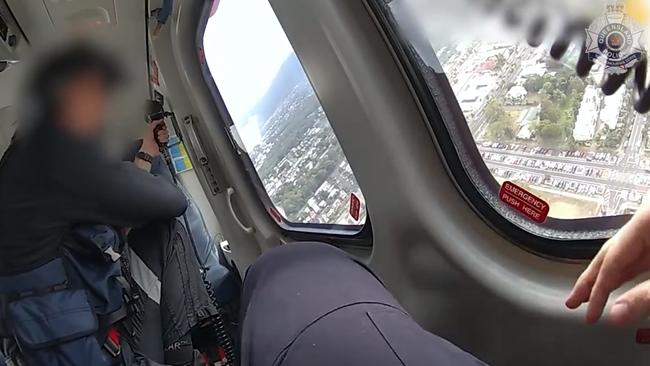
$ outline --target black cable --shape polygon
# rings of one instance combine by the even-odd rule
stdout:
[[[222,366],[234,366],[236,357],[235,353],[234,344],[226,323],[226,321],[222,312],[223,307],[219,303],[217,299],[212,285],[207,278],[207,272],[204,268],[202,271],[202,279],[206,287],[207,292],[217,309],[217,314],[212,318],[210,323],[219,343],[223,349],[226,357],[226,363]]]

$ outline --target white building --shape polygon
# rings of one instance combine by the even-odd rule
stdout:
[[[600,118],[602,122],[610,129],[615,129],[618,122],[619,117],[625,94],[625,88],[621,87],[615,94],[608,97],[604,98],[604,105],[600,113]]]
[[[489,95],[497,86],[497,79],[491,75],[484,74],[469,81],[460,93],[458,93],[458,98],[460,106],[466,116],[470,115],[482,109]]]
[[[531,128],[534,123],[539,122],[539,115],[541,110],[541,106],[539,104],[538,106],[532,107],[522,111],[518,118],[517,123],[520,128],[518,133],[517,138],[526,140],[532,138],[532,133]]]
[[[540,77],[545,75],[548,71],[547,66],[543,63],[539,63],[535,60],[529,60],[531,61],[526,61],[522,63],[522,70],[518,76],[517,85],[523,85],[530,77],[534,76],[538,76]]]
[[[528,93],[524,87],[519,85],[515,85],[510,89],[506,95],[505,99],[507,104],[512,105],[518,105],[523,104],[526,100]]]
[[[596,88],[590,85],[585,89],[585,93],[578,113],[573,133],[574,141],[589,141],[594,138],[599,112],[600,97]]]

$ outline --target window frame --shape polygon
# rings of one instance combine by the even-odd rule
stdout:
[[[384,37],[394,56],[396,63],[401,69],[427,122],[430,132],[447,167],[448,172],[458,189],[468,203],[483,220],[502,236],[521,248],[538,255],[560,260],[588,260],[594,257],[606,241],[630,219],[632,215],[625,215],[576,219],[563,219],[549,218],[543,226],[533,223],[503,205],[497,205],[500,186],[489,170],[481,155],[464,115],[460,109],[455,95],[444,74],[436,73],[431,69],[436,85],[430,85],[418,65],[418,58],[422,61],[411,41],[398,31],[400,27],[385,0],[364,0],[366,6]],[[453,105],[455,108],[446,108],[444,104]],[[536,234],[542,232],[546,235]]]
[[[281,215],[282,221],[275,218],[273,212],[278,212],[261,180],[254,165],[247,152],[241,149],[230,129],[236,126],[218,87],[211,74],[204,52],[204,34],[210,17],[210,13],[214,0],[205,2],[197,29],[195,44],[198,51],[197,56],[203,78],[211,94],[212,99],[221,119],[218,123],[230,141],[234,153],[239,157],[238,162],[249,178],[261,202],[266,209],[266,213],[281,231],[282,235],[298,241],[306,241],[315,240],[341,246],[363,248],[372,247],[373,241],[372,225],[368,206],[364,203],[366,212],[365,223],[358,225],[324,224],[296,223],[291,222]],[[307,80],[312,88],[311,80]],[[321,105],[327,116],[325,107]]]

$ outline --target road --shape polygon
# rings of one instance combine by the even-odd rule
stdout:
[[[479,147],[480,152],[494,153],[508,156],[519,157],[529,159],[542,159],[545,161],[560,163],[578,164],[587,167],[601,169],[609,169],[616,168],[616,164],[612,163],[593,161],[589,161],[579,158],[542,155],[518,151],[510,151],[493,148]],[[636,169],[641,173],[644,171],[641,169]]]
[[[646,115],[636,114],[634,120],[631,130],[630,138],[629,138],[623,154],[622,164],[629,167],[634,167],[637,163],[639,157],[643,155],[643,133],[647,119]]]
[[[601,178],[585,176],[582,176],[561,171],[552,171],[541,168],[523,166],[508,164],[502,162],[490,161],[486,161],[486,165],[489,167],[497,167],[509,170],[516,170],[542,176],[549,176],[553,178],[561,178],[564,180],[593,185],[606,185],[609,189],[624,190],[631,190],[644,192],[648,190],[648,186],[638,185],[632,183],[623,181],[613,180],[606,178]],[[541,161],[545,159],[537,159]]]
[[[615,215],[623,213],[624,204],[627,200],[625,191],[634,192],[639,197],[643,197],[648,190],[649,186],[634,183],[637,176],[644,175],[650,179],[649,174],[643,170],[633,166],[620,164],[610,164],[599,162],[590,162],[576,158],[530,154],[497,149],[480,147],[480,151],[495,153],[506,157],[520,157],[543,163],[547,166],[551,163],[561,163],[584,167],[585,170],[590,167],[609,171],[609,175],[601,177],[580,175],[563,171],[550,170],[544,167],[535,167],[510,164],[500,161],[485,159],[486,166],[491,169],[499,168],[508,171],[558,179],[568,182],[574,182],[578,184],[603,186],[605,190],[602,196],[605,201],[600,215]],[[569,190],[547,186],[560,194]],[[547,185],[536,183],[542,187]],[[595,198],[601,196],[590,195]]]

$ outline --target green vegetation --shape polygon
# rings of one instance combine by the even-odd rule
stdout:
[[[528,78],[525,83],[524,86],[529,93],[539,93],[544,86],[545,80],[544,82],[544,77],[539,76],[535,75],[535,76]]]
[[[301,222],[299,215],[309,199],[312,198],[318,189],[337,168],[340,163],[344,158],[344,154],[339,145],[332,130],[328,123],[320,123],[322,129],[318,135],[323,138],[315,147],[315,153],[321,155],[318,159],[316,165],[298,176],[295,181],[290,184],[285,184],[273,195],[272,199],[276,206],[283,208],[287,218],[295,222]]]
[[[316,122],[316,118],[307,118],[321,105],[314,94],[298,103],[295,111],[289,111],[288,108],[280,108],[270,119],[269,124],[274,124],[278,127],[273,130],[273,134],[269,136],[268,141],[273,141],[273,146],[261,167],[258,168],[258,174],[263,180],[272,175],[281,161],[287,157],[291,157],[291,150],[298,146],[304,137],[308,130],[314,126]]]
[[[566,126],[559,123],[553,123],[548,120],[542,120],[534,126],[534,130],[537,137],[542,144],[548,146],[556,146],[560,145],[566,141],[568,135]]]
[[[508,141],[513,140],[516,136],[518,128],[515,122],[512,118],[505,118],[507,119],[502,119],[488,125],[487,129],[487,133],[489,138],[494,141]]]
[[[598,142],[598,147],[605,149],[613,150],[618,149],[621,145],[624,138],[625,138],[626,132],[625,128],[617,128],[612,130],[606,129],[600,131],[596,138]]]
[[[538,93],[541,109],[539,122],[533,125],[533,134],[542,145],[552,147],[573,144],[572,132],[574,128],[578,110],[583,98],[586,85],[585,81],[576,76],[568,69],[564,69],[554,75],[548,74],[542,77],[534,76],[526,81],[525,88],[531,93]]]
[[[270,197],[275,206],[283,209],[286,218],[293,222],[304,222],[305,218],[302,212],[309,199],[313,197],[318,189],[338,168],[340,163],[346,159],[325,116],[319,111],[320,105],[314,93],[306,95],[304,90],[298,90],[292,97],[284,101],[270,118],[264,129],[268,133],[264,140],[269,142],[256,148],[262,150],[267,149],[266,155],[261,165],[257,167],[258,173],[263,182],[293,174],[298,171],[295,177],[281,185]],[[318,201],[328,199],[326,192],[315,197]],[[338,186],[353,191],[346,182],[339,182]],[[336,174],[343,179],[347,178],[340,174]],[[262,152],[254,151],[253,156]],[[308,152],[309,158],[303,159]],[[353,183],[355,177],[349,177]]]
[[[509,141],[515,139],[518,129],[516,123],[511,115],[507,113],[503,105],[500,101],[492,100],[494,101],[489,102],[485,109],[485,116],[488,123],[487,132],[487,137],[494,141]]]

